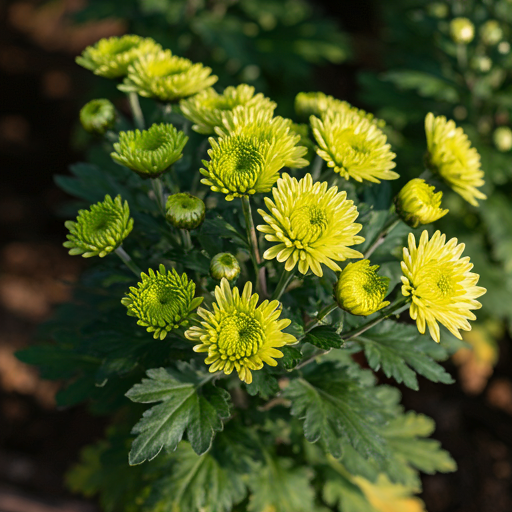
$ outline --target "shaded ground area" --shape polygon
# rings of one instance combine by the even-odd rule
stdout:
[[[61,483],[64,472],[75,459],[80,448],[102,435],[105,420],[88,416],[83,407],[59,412],[54,406],[55,384],[38,380],[36,372],[15,360],[12,352],[30,343],[36,326],[51,313],[53,305],[69,298],[70,284],[77,278],[83,262],[79,258],[70,258],[61,246],[65,231],[55,209],[67,198],[53,185],[52,174],[66,173],[67,166],[81,156],[72,150],[69,142],[87,80],[65,49],[75,49],[119,28],[114,26],[95,27],[92,32],[75,34],[51,24],[55,17],[31,19],[30,2],[0,2],[0,166],[2,174],[0,191],[0,512],[90,512],[96,509],[94,504],[83,502],[68,494]],[[500,361],[486,389],[476,397],[465,394],[458,384],[452,386],[436,385],[423,380],[419,392],[404,390],[404,405],[435,418],[438,426],[435,436],[454,455],[460,470],[454,475],[425,476],[423,498],[430,512],[510,512],[512,508],[512,356],[509,341],[502,343]],[[327,91],[338,96],[353,95],[355,67],[329,68],[319,72],[318,79]],[[344,21],[356,31],[362,30],[369,2],[362,2]],[[363,56],[371,54],[363,44],[358,51]]]

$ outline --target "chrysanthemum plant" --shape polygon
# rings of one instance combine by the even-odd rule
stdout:
[[[318,93],[298,95],[296,103],[299,124],[275,114],[276,104],[245,84],[215,92],[213,71],[162,50],[156,43],[133,38],[100,42],[77,61],[97,74],[119,79],[119,88],[130,96],[106,125],[104,107],[82,109],[84,125],[99,135],[89,160],[72,168],[73,177],[57,177],[59,185],[82,201],[77,219],[66,223],[70,253],[94,260],[76,289],[74,301],[61,307],[45,331],[49,343],[20,352],[20,359],[40,366],[43,376],[69,382],[56,396],[60,407],[87,401],[93,412],[112,416],[105,440],[84,449],[80,463],[68,475],[69,487],[88,495],[98,494],[105,511],[293,512],[422,510],[420,472],[455,471],[455,463],[435,440],[424,439],[434,431],[433,420],[402,408],[396,383],[418,390],[418,376],[448,385],[453,379],[439,363],[460,346],[460,330],[469,330],[483,292],[463,245],[428,226],[449,212],[441,207],[442,195],[421,177],[404,186],[393,202],[390,181],[400,178],[380,120],[343,102]],[[460,132],[427,116],[429,163],[438,167],[451,156],[435,145]],[[142,111],[139,95],[156,100]],[[459,174],[446,176],[456,184],[465,178]],[[473,167],[479,155],[470,153]],[[470,197],[482,198],[473,188]]]

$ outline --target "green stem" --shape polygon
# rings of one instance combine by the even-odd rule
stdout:
[[[400,223],[400,219],[395,213],[386,223],[383,227],[381,231],[374,240],[364,254],[364,258],[368,259],[379,246],[384,242],[389,233]]]
[[[357,328],[340,335],[344,341],[348,341],[357,337],[392,315],[399,312],[404,306],[409,307],[409,297],[402,297],[393,304],[382,310],[377,317],[365,323]],[[302,368],[320,356],[325,355],[331,351],[331,349],[327,350],[320,349],[316,351],[308,358],[295,367],[295,371]],[[317,321],[313,326],[306,330],[306,332],[314,327],[318,322]],[[325,310],[322,310],[317,316],[317,320],[320,314]]]
[[[318,155],[316,155],[314,160],[313,162],[311,174],[314,182],[319,180],[319,178],[320,178],[324,160]]]
[[[190,233],[189,231],[185,229],[180,229],[181,233],[184,247],[186,251],[190,251],[193,247],[192,241],[191,238]]]
[[[267,295],[265,271],[265,267],[261,266],[262,261],[259,253],[257,235],[252,216],[250,201],[249,196],[242,196],[242,206],[245,219],[247,234],[249,243],[251,250],[251,259],[252,259],[256,276],[256,289],[264,299]]]
[[[158,207],[162,215],[165,217],[166,213],[165,209],[164,196],[164,189],[163,184],[160,178],[156,177],[157,178],[151,178],[152,185]]]
[[[283,294],[293,278],[295,274],[295,268],[288,272],[284,266],[278,283],[271,297],[271,300],[279,300]]]
[[[464,44],[458,44],[457,47],[457,60],[459,68],[464,72],[467,66],[467,46]]]
[[[311,320],[306,326],[306,332],[311,330],[318,325],[321,321],[338,307],[337,303],[334,302],[327,305],[320,310],[314,319]]]
[[[137,93],[133,92],[128,93],[130,106],[132,113],[134,121],[135,126],[140,130],[145,130],[145,123],[144,118]]]
[[[141,272],[140,268],[137,266],[128,254],[122,247],[123,246],[119,246],[119,247],[114,250],[116,251],[114,251],[128,268],[135,274],[137,278],[140,278]]]

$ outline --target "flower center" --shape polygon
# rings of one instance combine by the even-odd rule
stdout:
[[[163,78],[179,74],[185,71],[190,68],[191,64],[187,59],[180,58],[176,57],[171,57],[167,60],[164,60],[152,62],[148,69],[149,75],[154,77]]]
[[[116,213],[103,211],[104,212],[96,212],[92,219],[91,218],[92,222],[88,223],[88,227],[89,225],[91,234],[100,234],[105,231],[109,229],[115,223],[117,219],[117,215],[114,214]]]
[[[293,211],[290,217],[291,224],[292,236],[304,243],[311,243],[316,241],[324,232],[328,225],[328,221],[326,213],[324,209],[316,205],[305,205]]]
[[[218,349],[221,355],[227,356],[232,360],[245,358],[257,354],[263,343],[265,338],[265,334],[259,321],[254,317],[242,312],[225,317],[222,321],[218,329]]]
[[[117,41],[116,44],[111,46],[109,53],[114,56],[117,55],[127,52],[134,48],[138,46],[139,44],[138,42],[128,41],[129,40],[126,40],[122,41]]]
[[[179,289],[163,280],[152,280],[148,285],[145,291],[141,296],[144,306],[145,316],[151,320],[153,324],[157,324],[161,321],[175,320],[180,312],[180,304],[185,303],[186,299],[183,294]]]
[[[419,283],[414,292],[415,296],[434,301],[449,301],[457,295],[461,288],[457,282],[463,278],[456,278],[450,264],[443,264],[436,261],[432,261],[423,267],[417,274],[415,281]]]
[[[131,142],[132,149],[136,149],[144,151],[155,151],[159,149],[168,142],[166,134],[162,133],[153,133],[143,132],[142,136],[139,140]]]
[[[221,177],[228,189],[243,193],[254,186],[261,172],[263,164],[263,158],[255,144],[250,140],[239,137],[233,137],[233,143],[231,148],[226,148],[220,168]]]

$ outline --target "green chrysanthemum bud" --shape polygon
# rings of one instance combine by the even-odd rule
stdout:
[[[494,20],[487,20],[480,28],[480,35],[483,43],[489,46],[493,46],[499,43],[503,38],[503,31],[498,21]]]
[[[174,194],[169,196],[166,203],[166,218],[175,228],[190,230],[198,228],[203,223],[205,216],[205,204],[201,199],[186,192]]]
[[[111,152],[111,157],[118,163],[129,168],[144,178],[156,178],[166,171],[173,164],[183,156],[182,152],[189,138],[182,131],[178,131],[172,124],[153,124],[148,130],[120,132],[119,137],[119,142],[113,144],[115,152]]]
[[[89,210],[79,210],[76,221],[68,221],[64,224],[70,232],[67,236],[68,240],[62,245],[70,249],[69,254],[87,257],[97,256],[102,257],[117,249],[133,228],[133,220],[130,216],[129,206],[126,200],[123,205],[121,196],[117,196],[114,201],[110,196],[106,195],[104,201],[91,206]]]
[[[102,135],[114,126],[116,119],[116,114],[114,106],[108,99],[95,99],[84,105],[80,111],[79,117],[82,125],[85,130],[91,133]]]
[[[460,44],[469,44],[473,40],[475,31],[474,24],[467,18],[463,17],[459,17],[453,19],[450,24],[450,34],[454,42]]]
[[[153,338],[163,340],[171,330],[183,325],[187,325],[189,316],[203,302],[203,297],[194,298],[195,290],[195,283],[187,278],[186,274],[179,276],[175,269],[168,271],[161,264],[156,272],[149,268],[148,274],[141,273],[142,281],[138,283],[138,287],[130,287],[130,292],[120,301],[128,309],[127,314],[138,318],[137,324],[147,328],[147,332],[153,332]]]
[[[238,277],[240,273],[240,266],[236,257],[230,253],[219,253],[212,258],[210,265],[210,274],[213,279],[220,280],[225,277],[228,281],[232,281]]]
[[[128,68],[128,75],[119,89],[126,92],[135,92],[141,96],[155,98],[165,102],[176,101],[193,95],[211,86],[218,80],[217,76],[211,74],[211,68],[205,67],[200,63],[193,64],[190,60],[172,55],[170,50],[162,50],[141,57]]]
[[[496,129],[493,134],[493,140],[496,147],[499,151],[504,152],[509,152],[512,148],[512,131],[509,127],[501,126]]]
[[[161,50],[161,46],[153,40],[149,38],[142,38],[136,35],[126,35],[121,37],[112,37],[99,40],[95,45],[87,47],[80,56],[76,57],[76,62],[80,65],[98,75],[108,78],[118,78],[126,75],[130,64],[143,55]]]
[[[448,213],[449,209],[441,209],[442,191],[435,193],[435,187],[427,184],[425,180],[417,178],[409,181],[400,191],[396,197],[395,201],[396,209],[402,220],[415,229],[420,224],[429,224],[439,219]]]
[[[387,294],[390,278],[378,275],[379,265],[370,266],[370,261],[366,259],[353,263],[349,263],[341,273],[339,278],[334,288],[334,297],[340,308],[354,315],[363,316],[368,316],[389,305],[389,301],[383,300]]]
[[[265,97],[260,93],[254,95],[255,88],[246,84],[242,84],[236,87],[227,87],[222,94],[218,94],[212,87],[186,100],[182,100],[180,104],[181,109],[185,117],[195,123],[192,127],[194,131],[204,134],[213,134],[215,127],[222,126],[224,112],[254,107],[258,110],[266,110],[272,113],[276,107],[276,103]]]

